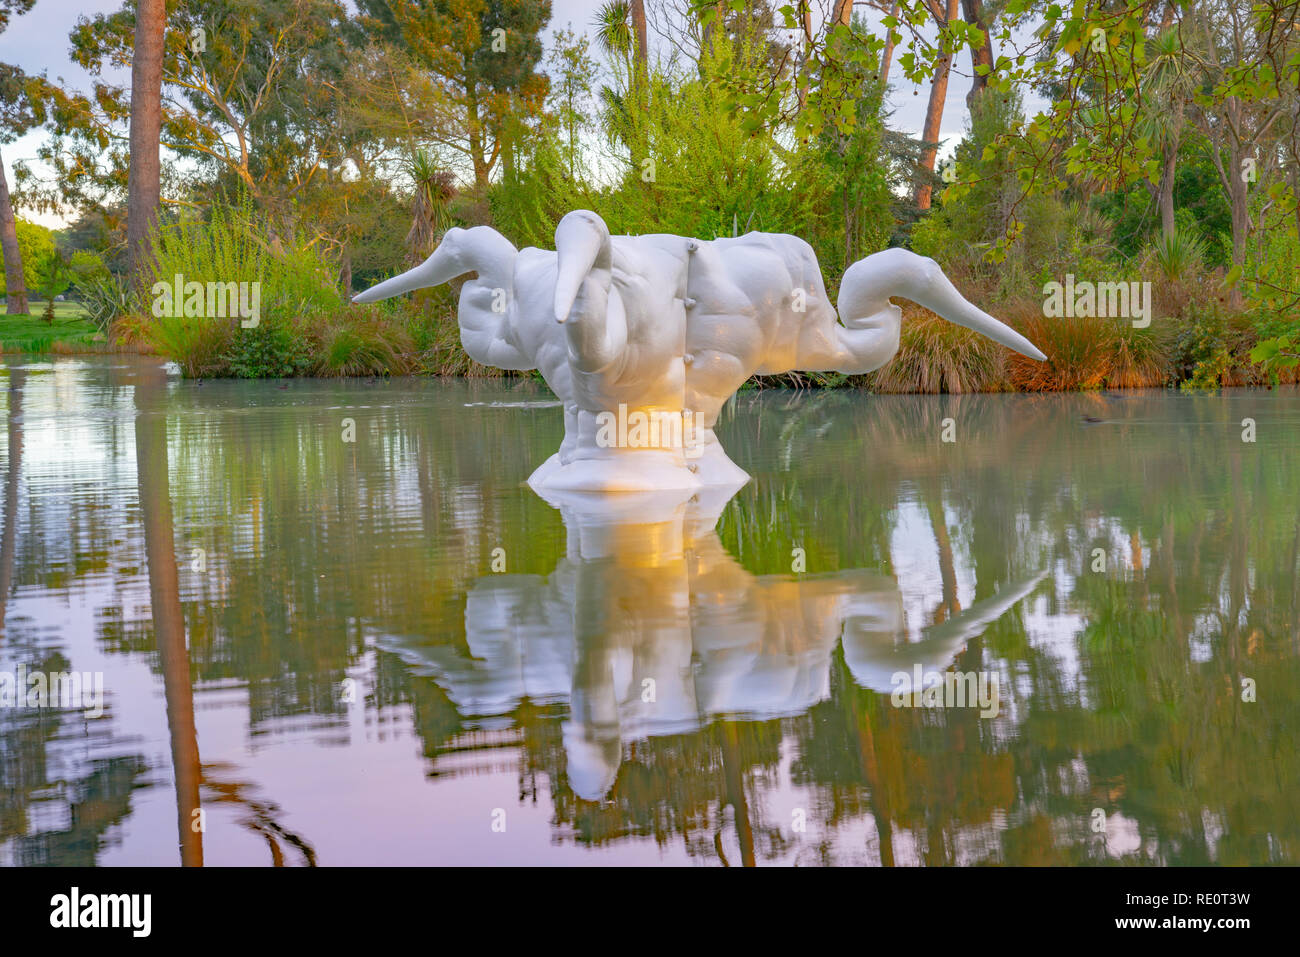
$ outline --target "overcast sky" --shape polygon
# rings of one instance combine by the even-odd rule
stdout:
[[[78,16],[110,12],[121,7],[121,0],[39,0],[29,14],[11,19],[9,28],[0,35],[0,61],[15,63],[30,73],[47,70],[51,77],[61,77],[72,87],[84,90],[90,89],[90,75],[70,61],[68,35]],[[895,109],[890,126],[918,136],[923,123],[929,88],[918,89],[902,77],[896,56],[891,69],[891,106]],[[968,53],[959,54],[948,89],[941,132],[946,152],[964,132],[967,115],[965,97],[969,87],[970,63]],[[591,33],[591,22],[600,0],[552,0],[552,18],[545,35],[571,24],[575,30]],[[36,149],[46,134],[38,130],[1,147],[7,177],[12,186],[14,160],[35,159]],[[65,224],[65,218],[20,210],[18,215],[57,228]],[[861,6],[857,9],[872,23],[878,23],[879,14]]]

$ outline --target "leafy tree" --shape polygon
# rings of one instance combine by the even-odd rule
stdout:
[[[304,192],[336,171],[345,159],[337,128],[338,84],[345,62],[342,35],[346,12],[339,0],[198,0],[170,5],[162,61],[161,142],[173,155],[198,166],[195,175],[173,165],[163,170],[165,202],[171,205],[206,205],[206,199],[189,194],[194,190],[247,191],[262,207],[288,217]],[[131,100],[125,88],[97,80],[89,94],[64,90],[49,82],[42,84],[41,111],[54,136],[39,154],[56,175],[40,195],[49,205],[66,203],[82,209],[110,206],[126,189],[125,121]],[[71,34],[74,61],[98,78],[105,69],[130,64],[134,43],[134,9],[130,3],[119,12],[80,19]]]
[[[2,157],[0,157],[0,249],[6,261],[6,313],[12,315],[27,314],[26,288],[23,283],[24,267],[16,230],[15,217]],[[26,99],[24,88],[26,78],[22,70],[10,64],[0,62],[0,142],[8,143],[27,130],[35,120]],[[0,0],[0,34],[8,25],[11,14],[23,14],[31,9],[36,0]]]
[[[39,289],[42,273],[42,266],[54,252],[56,244],[55,235],[50,229],[35,223],[19,219],[15,223],[15,238],[22,271],[19,277],[20,289],[30,290]],[[8,255],[0,255],[5,265],[4,285],[0,289],[8,298],[10,294],[9,277],[11,270]]]
[[[46,324],[53,324],[55,316],[55,297],[62,294],[71,285],[73,277],[69,260],[56,243],[39,263],[37,287],[45,301],[43,317]]]
[[[401,84],[404,78],[425,86],[427,115],[405,117],[419,145],[434,149],[451,167],[468,167],[476,190],[484,193],[498,164],[508,165],[521,133],[542,109],[548,79],[536,69],[543,55],[539,33],[550,19],[550,0],[358,0],[361,26],[378,42],[397,47],[405,73],[392,87],[391,105],[402,112]]]
[[[576,34],[571,27],[554,33],[547,65],[551,72],[551,81],[547,107],[558,118],[564,141],[563,152],[567,163],[569,179],[577,181],[579,167],[585,168],[583,135],[591,133],[592,99],[599,66],[589,53],[589,43],[585,34]]]

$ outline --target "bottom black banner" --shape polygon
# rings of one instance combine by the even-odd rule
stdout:
[[[668,876],[655,870],[567,870],[562,875],[507,869],[342,869],[298,871],[211,868],[200,870],[9,870],[0,878],[12,930],[87,943],[94,938],[131,945],[148,941],[169,943],[233,941],[297,944],[318,940],[332,945],[394,933],[414,934],[428,929],[430,920],[454,920],[462,933],[477,929],[497,943],[512,930],[523,935],[528,917],[539,927],[580,920],[586,933],[610,925],[678,924],[688,916],[707,921],[709,905],[719,907],[712,920],[736,934],[735,917],[756,905],[754,931],[766,937],[784,921],[792,931],[807,927],[808,909],[865,919],[869,941],[916,941],[923,935],[955,933],[955,943],[1018,932],[1044,932],[1063,940],[1131,938],[1180,948],[1195,936],[1227,945],[1259,930],[1279,934],[1293,916],[1295,871],[1288,869],[985,869],[792,872],[757,883],[721,881],[702,870]]]

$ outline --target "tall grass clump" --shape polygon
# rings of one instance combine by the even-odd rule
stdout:
[[[1010,384],[1019,391],[1075,391],[1107,387],[1122,388],[1156,387],[1165,383],[1172,374],[1171,347],[1165,325],[1159,321],[1144,329],[1135,329],[1129,321],[1104,317],[1045,317],[1039,311],[1023,310],[1013,324],[1048,357],[1044,363],[1012,352],[1007,357],[1007,373]]]
[[[315,244],[303,240],[293,229],[274,227],[268,219],[256,213],[246,199],[234,205],[214,204],[206,220],[159,224],[152,230],[153,282],[171,286],[179,275],[183,283],[258,283],[258,325],[245,330],[237,316],[184,315],[183,304],[174,304],[171,310],[156,309],[153,287],[136,291],[133,312],[141,321],[122,324],[125,332],[134,333],[159,354],[178,363],[184,375],[191,377],[231,375],[257,376],[294,374],[304,368],[300,346],[311,325],[340,310],[343,304],[335,264]]]
[[[330,377],[369,376],[407,373],[415,350],[410,337],[401,325],[383,318],[370,317],[359,310],[347,309],[324,321],[316,333],[318,347],[315,371],[318,375]]]
[[[1112,388],[1150,388],[1167,384],[1173,376],[1172,323],[1166,320],[1155,320],[1147,328],[1137,328],[1128,323],[1121,323],[1116,331],[1111,373],[1105,383]]]
[[[899,351],[889,363],[866,378],[866,384],[875,391],[886,393],[959,393],[1004,391],[1006,387],[1004,372],[1004,347],[973,331],[951,323],[916,305],[908,303],[903,306],[904,314]]]
[[[1204,242],[1193,233],[1179,230],[1167,235],[1162,234],[1156,237],[1152,245],[1152,256],[1155,263],[1165,278],[1172,282],[1182,281],[1195,274],[1201,267],[1205,260],[1206,248]]]

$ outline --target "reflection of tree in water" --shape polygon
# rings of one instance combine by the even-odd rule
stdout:
[[[681,839],[693,855],[717,858],[716,840],[724,826],[736,827],[736,800],[742,801],[741,820],[753,813],[744,796],[754,786],[736,787],[736,776],[770,773],[777,767],[780,722],[715,722],[698,733],[641,739],[628,745],[614,784],[602,802],[579,799],[568,784],[562,725],[567,710],[558,705],[540,706],[525,700],[493,730],[468,727],[437,683],[418,679],[410,683],[413,722],[430,763],[430,777],[449,777],[492,770],[512,770],[518,775],[520,803],[551,802],[554,824],[577,843],[599,846],[634,838],[652,838],[660,847]],[[779,851],[784,846],[780,828],[749,819],[745,826],[754,832],[747,848],[723,853],[750,857],[754,845]],[[394,666],[409,674],[396,655],[384,655]]]
[[[285,843],[297,850],[305,866],[317,866],[315,850],[305,839],[281,825],[276,819],[283,812],[274,801],[254,797],[256,786],[248,782],[230,779],[239,770],[227,763],[208,763],[201,766],[201,785],[208,793],[206,803],[209,807],[223,804],[238,808],[240,825],[256,833],[267,843],[273,867],[285,866]]]
[[[72,782],[61,781],[49,785],[36,802],[27,804],[14,828],[0,823],[0,841],[13,840],[15,866],[95,866],[104,847],[108,833],[129,815],[131,798],[146,770],[143,759],[134,755],[90,760],[88,773]],[[43,818],[57,817],[67,822],[65,826],[48,828],[32,825],[31,816]],[[7,788],[10,782],[2,781],[0,787]],[[34,797],[29,790],[26,795],[29,801]],[[5,808],[5,818],[9,816],[10,808]]]
[[[111,753],[122,748],[112,740],[110,717],[86,718],[80,710],[47,707],[0,707],[0,844],[9,843],[15,866],[93,866],[109,840],[112,829],[129,815],[132,792],[145,785],[146,764],[143,755]],[[73,666],[60,652],[39,649],[37,631],[10,625],[0,669],[16,673],[19,661],[26,666],[26,673],[68,673]],[[83,758],[87,749],[101,756]]]
[[[869,858],[889,862],[900,831],[918,862],[943,863],[995,860],[1022,863],[1106,862],[1119,852],[1087,827],[1094,806],[1133,822],[1140,844],[1122,852],[1169,863],[1296,859],[1296,824],[1286,809],[1299,772],[1292,689],[1297,676],[1297,526],[1255,503],[1300,501],[1295,473],[1252,460],[1231,431],[1219,461],[1196,448],[1207,430],[1235,428],[1237,412],[1211,407],[1173,429],[1158,417],[1165,404],[1095,395],[1078,400],[1104,415],[1111,435],[1086,431],[1054,401],[956,397],[945,406],[898,403],[899,419],[885,411],[868,436],[818,428],[819,455],[835,461],[834,442],[880,451],[884,461],[871,463],[872,498],[886,502],[913,495],[933,524],[943,595],[928,611],[939,622],[956,608],[952,552],[959,544],[973,576],[974,601],[988,597],[1019,555],[1043,547],[1064,576],[1045,596],[1048,615],[1080,614],[1077,672],[1031,635],[1014,615],[969,645],[956,664],[963,671],[1011,661],[1020,688],[1015,721],[984,722],[968,711],[925,712],[894,709],[884,696],[855,687],[841,670],[833,672],[832,695],[804,717],[776,723],[793,737],[795,782],[817,789],[817,812],[828,829],[871,815],[877,831]],[[547,769],[558,823],[572,828],[577,840],[599,844],[629,836],[680,837],[705,855],[726,794],[716,730],[630,743],[606,803],[582,802],[565,787],[558,720],[539,720],[521,711],[512,717],[526,744],[521,766]],[[889,524],[825,521],[826,504],[861,500],[861,482],[850,469],[809,467],[792,476],[745,489],[719,525],[723,537],[760,570],[782,567],[801,528],[835,529],[822,553],[833,564],[889,552]],[[973,436],[953,450],[961,480],[933,473],[939,421],[949,414]],[[753,754],[742,737],[739,764],[761,810],[764,776],[772,774],[777,758]],[[1243,706],[1238,679],[1247,672],[1276,689],[1271,699]],[[1129,481],[1133,470],[1110,468],[1136,445],[1144,455],[1143,481]],[[1108,574],[1088,574],[1097,546],[1107,552]],[[844,423],[850,431],[871,419],[859,416]],[[957,540],[942,533],[944,521],[957,528]],[[816,541],[805,541],[815,568]],[[727,447],[746,447],[732,434]]]
[[[10,844],[14,866],[94,866],[112,828],[130,814],[130,797],[147,769],[142,755],[122,754],[81,761],[71,752],[110,745],[109,718],[86,719],[78,712],[52,707],[0,707],[0,844]],[[0,651],[5,653],[0,667],[16,675],[18,663],[26,665],[26,672],[68,673],[73,667],[62,653],[43,647],[39,624],[28,620],[7,621],[8,603],[16,580],[30,581],[35,567],[45,576],[51,572],[31,553],[40,549],[24,549],[23,571],[17,572],[23,461],[23,398],[28,379],[25,368],[8,368],[6,457],[2,533],[0,537]],[[75,574],[101,570],[101,561],[77,561]],[[28,528],[40,530],[38,515],[30,515]],[[77,769],[72,779],[64,777],[66,766]]]
[[[963,671],[1003,664],[1017,680],[1015,715],[992,723],[958,712],[894,710],[885,696],[855,687],[835,653],[829,695],[804,716],[761,722],[715,720],[697,732],[629,741],[605,802],[580,801],[566,783],[562,704],[523,705],[489,729],[464,721],[443,689],[369,644],[375,634],[416,634],[464,653],[464,599],[495,544],[506,548],[512,573],[549,574],[562,547],[555,513],[514,484],[556,445],[560,425],[554,410],[459,416],[398,403],[366,412],[355,447],[337,441],[338,411],[308,406],[241,420],[247,405],[209,387],[169,392],[172,493],[178,516],[200,516],[209,525],[177,524],[177,552],[203,544],[212,562],[205,577],[181,568],[182,600],[195,678],[248,683],[251,726],[310,716],[319,734],[337,734],[345,714],[337,684],[370,660],[365,707],[387,721],[409,702],[434,774],[455,774],[480,762],[517,771],[523,800],[552,800],[560,833],[591,844],[640,837],[685,842],[696,854],[716,858],[715,833],[725,820],[724,852],[733,864],[742,858],[727,784],[739,770],[757,860],[772,852],[790,822],[765,818],[782,748],[797,786],[813,789],[807,854],[902,862],[980,859],[1048,863],[1113,860],[1118,850],[1087,829],[1092,807],[1127,819],[1140,839],[1139,857],[1171,862],[1297,861],[1300,843],[1293,797],[1300,778],[1296,685],[1300,655],[1300,471],[1284,417],[1257,403],[1281,400],[1254,393],[1199,399],[1156,395],[861,397],[839,392],[741,396],[719,434],[736,460],[756,475],[718,523],[722,545],[752,574],[788,572],[792,545],[807,549],[809,569],[869,568],[896,575],[895,537],[903,504],[930,525],[936,585],[925,590],[920,628],[952,615],[959,582],[977,603],[1024,568],[1051,566],[1054,580],[1036,595],[1046,626],[1010,614],[971,644],[956,663]],[[79,497],[66,506],[24,513],[12,580],[60,590],[109,568],[125,580],[138,573],[139,536],[123,545],[120,518],[100,500]],[[152,653],[153,636],[119,595],[99,609],[99,630],[108,653]],[[1240,419],[1251,413],[1266,425],[1257,446],[1240,443]],[[832,838],[857,824],[869,834],[864,848],[836,847]],[[1241,677],[1260,683],[1257,703],[1240,702]],[[942,420],[955,420],[958,442],[941,445]],[[1107,573],[1089,573],[1094,548],[1106,552]],[[724,754],[723,724],[734,728],[734,747]],[[71,527],[79,558],[61,552]],[[1043,641],[1049,629],[1069,653]]]

